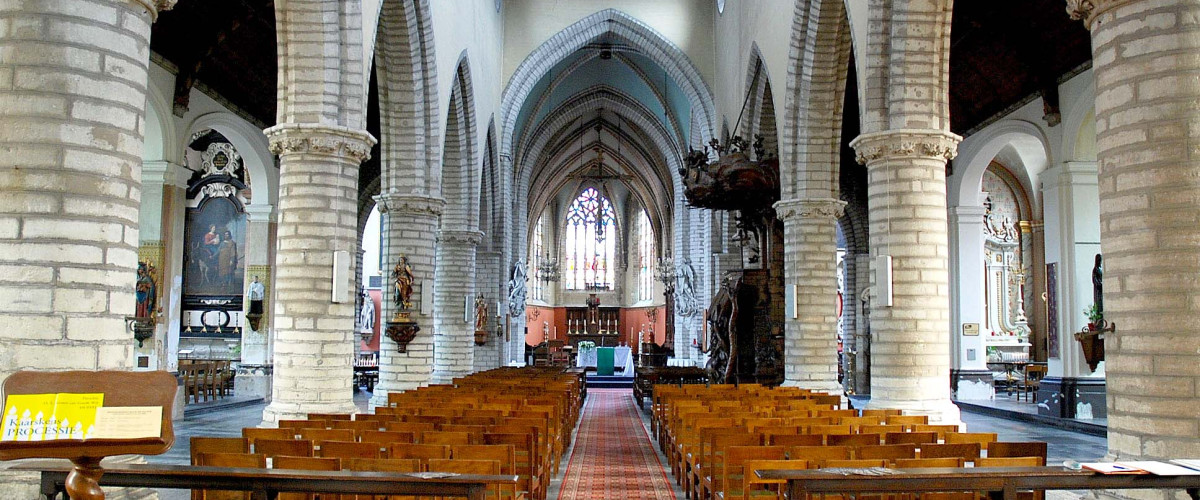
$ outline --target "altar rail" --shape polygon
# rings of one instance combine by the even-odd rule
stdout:
[[[833,493],[926,492],[953,492],[958,491],[1001,492],[1003,500],[1016,500],[1019,490],[1180,489],[1186,490],[1193,500],[1200,500],[1200,475],[1176,476],[1101,474],[1085,470],[1072,470],[1061,467],[997,467],[993,468],[930,468],[894,469],[895,474],[878,476],[856,475],[844,475],[816,470],[755,470],[758,477],[765,480],[786,481],[790,499],[802,499],[811,494]]]
[[[516,485],[518,477],[510,475],[460,475],[446,478],[424,479],[399,473],[235,468],[192,466],[126,464],[106,466],[99,482],[100,486],[250,491],[252,500],[274,500],[280,492],[430,496],[445,497],[462,497],[472,500],[484,500],[489,485]],[[64,484],[71,465],[67,463],[49,462],[35,462],[16,466],[11,469],[41,472],[40,487],[41,499],[54,500],[65,496]]]

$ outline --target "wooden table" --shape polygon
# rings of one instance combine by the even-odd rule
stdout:
[[[401,473],[334,471],[316,471],[137,464],[105,466],[98,483],[103,486],[250,491],[253,500],[274,500],[280,492],[437,496],[465,497],[470,500],[484,500],[488,485],[516,485],[519,477],[512,475],[463,475],[434,479],[424,479]],[[41,473],[40,492],[44,500],[56,500],[64,491],[64,483],[71,466],[64,462],[34,462],[15,466],[12,470],[37,471]]]
[[[1003,500],[1015,500],[1018,490],[1138,489],[1182,489],[1187,491],[1193,500],[1200,500],[1200,476],[1106,475],[1084,470],[1072,470],[1061,467],[999,467],[995,468],[947,468],[893,469],[895,474],[879,476],[844,475],[816,470],[755,470],[762,479],[786,480],[790,498],[805,498],[809,494],[834,493],[972,491],[1002,492]]]

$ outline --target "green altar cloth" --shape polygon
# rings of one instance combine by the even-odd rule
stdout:
[[[615,351],[613,347],[599,347],[597,350],[597,375],[604,376],[612,376],[614,373]]]

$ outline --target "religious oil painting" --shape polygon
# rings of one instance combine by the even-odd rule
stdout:
[[[227,198],[210,198],[203,201],[198,208],[187,210],[185,233],[184,295],[205,295],[238,296],[242,294],[244,277],[246,217],[234,201]]]

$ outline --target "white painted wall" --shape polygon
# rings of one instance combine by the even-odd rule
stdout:
[[[751,62],[752,47],[757,45],[764,62],[763,74],[759,77],[768,79],[773,95],[778,131],[786,130],[784,125],[787,82],[787,71],[794,14],[793,3],[779,0],[739,0],[726,3],[724,12],[715,18],[716,48],[715,62],[717,74],[713,88],[717,114],[728,122],[732,134],[745,98],[749,79],[754,69]],[[747,130],[746,117],[744,117],[740,130]]]
[[[502,48],[503,30],[500,13],[496,12],[494,0],[434,0],[430,2],[438,87],[438,144],[442,144],[454,75],[460,60],[465,55],[471,70],[472,99],[477,121],[475,143],[478,154],[477,162],[482,162],[482,155],[486,148],[486,139],[489,122],[498,111],[502,87],[498,78]]]

